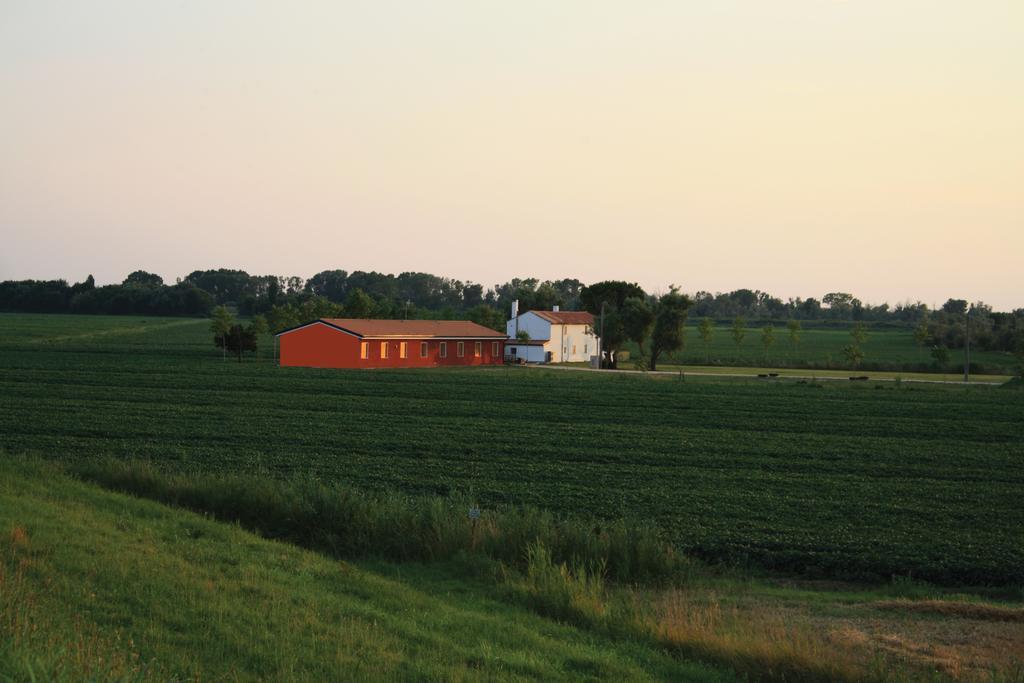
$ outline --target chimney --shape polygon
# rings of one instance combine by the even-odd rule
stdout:
[[[511,318],[515,319],[518,315],[519,307],[519,303],[518,299],[512,302],[511,313]]]
[[[559,305],[554,305],[552,311],[555,312],[559,312],[560,308]]]

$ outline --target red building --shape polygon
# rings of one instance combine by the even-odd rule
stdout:
[[[280,366],[343,368],[420,367],[490,365],[502,363],[506,334],[468,321],[342,319],[323,318],[278,333]]]

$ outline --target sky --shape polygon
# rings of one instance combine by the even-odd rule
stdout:
[[[306,277],[325,269],[429,272],[490,285],[518,277],[636,280],[650,291],[760,289],[785,298],[848,290],[867,302],[982,300],[1003,311],[1024,306],[1024,6],[1020,0],[750,0],[610,2],[599,0],[289,2],[0,0],[0,280],[30,278],[117,282],[140,267],[172,281],[195,269],[224,267]]]

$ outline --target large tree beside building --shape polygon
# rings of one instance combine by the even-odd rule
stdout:
[[[580,289],[580,301],[584,309],[595,316],[595,332],[601,336],[602,366],[612,368],[617,367],[616,354],[630,339],[642,345],[654,321],[652,313],[646,301],[648,296],[638,284],[621,281],[603,281]]]
[[[690,306],[692,302],[690,298],[680,293],[677,287],[672,287],[669,292],[657,299],[653,315],[653,327],[651,334],[649,360],[649,370],[656,370],[658,360],[663,354],[681,350],[685,343],[685,331],[684,327]]]

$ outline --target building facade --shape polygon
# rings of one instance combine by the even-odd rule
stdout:
[[[279,365],[287,367],[349,368],[385,368],[494,365],[503,363],[505,334],[468,321],[380,320],[323,318],[291,328],[276,335],[279,347]]]
[[[506,357],[514,361],[539,363],[588,362],[599,353],[598,339],[594,330],[594,319],[591,313],[576,311],[560,311],[557,306],[550,311],[530,311],[518,315],[518,301],[513,306],[512,318],[507,322],[506,331],[509,339],[506,345]],[[528,336],[528,340],[518,338],[524,334]]]

